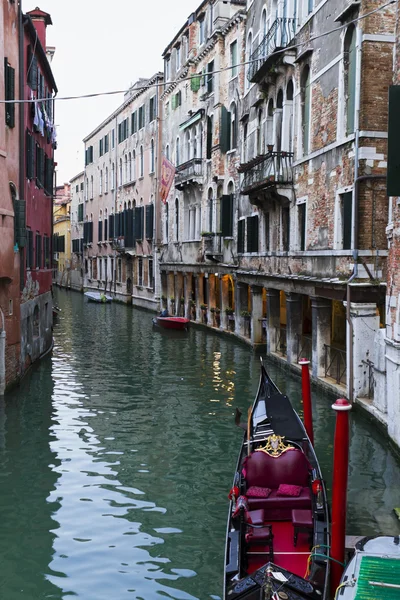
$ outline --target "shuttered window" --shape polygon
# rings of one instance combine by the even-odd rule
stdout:
[[[42,268],[42,236],[38,233],[36,233],[35,246],[35,260],[37,270]]]
[[[134,111],[131,116],[131,133],[133,134],[137,132],[137,111]]]
[[[82,222],[84,217],[83,210],[84,206],[83,204],[79,204],[78,207],[78,221],[81,222]]]
[[[142,240],[143,239],[144,229],[144,207],[142,206],[140,207],[135,207],[135,237],[136,241]]]
[[[26,130],[26,175],[29,180],[33,179],[35,175],[35,145],[34,138],[28,130]]]
[[[125,215],[124,219],[125,221],[125,248],[132,248],[134,245],[134,228],[133,223],[134,219],[133,217],[134,209],[128,209],[124,211]]]
[[[259,219],[257,215],[251,217],[247,217],[246,222],[247,220],[247,252],[251,253],[252,252],[258,252],[259,238]]]
[[[15,69],[8,63],[8,59],[4,57],[4,67],[5,89],[5,101],[15,100]],[[15,103],[5,103],[5,121],[8,127],[13,128],[15,125]]]
[[[156,96],[154,96],[150,98],[149,105],[149,120],[150,122],[154,120],[156,117]]]
[[[109,218],[109,240],[112,240],[114,237],[114,215],[110,215]]]
[[[151,204],[146,206],[146,238],[150,240],[151,239],[153,239],[153,230],[154,210],[154,206],[155,205]]]
[[[225,153],[231,149],[231,114],[222,104],[221,109],[221,118],[220,141],[220,148],[222,153]]]
[[[36,182],[38,187],[43,187],[44,185],[44,151],[37,143],[36,146]]]
[[[231,237],[233,234],[233,194],[228,195],[223,195],[221,199],[221,228],[222,236],[227,237]]]
[[[139,130],[143,128],[145,125],[145,108],[143,104],[140,108],[139,106],[138,121],[138,128]]]
[[[239,254],[244,253],[245,245],[245,221],[246,220],[242,219],[238,221],[238,236],[237,247],[237,251]]]
[[[400,104],[400,85],[398,85],[389,87],[389,107],[388,130],[388,156],[387,179],[387,196],[400,196],[400,112],[399,108]]]
[[[27,236],[26,257],[26,265],[27,269],[32,269],[33,267],[33,232],[29,229],[27,229]]]
[[[98,224],[98,242],[102,242],[103,240],[103,225],[102,221],[99,221]]]
[[[32,50],[31,46],[28,46],[28,50],[27,63],[28,67],[27,78],[27,82],[32,90],[36,91],[38,87],[38,70],[37,57],[32,54]]]
[[[342,213],[343,235],[343,249],[351,249],[352,218],[352,193],[351,191],[341,195],[342,207]]]
[[[14,228],[14,236],[15,242],[20,248],[25,247],[26,243],[26,204],[25,200],[18,199],[14,199],[14,209],[15,213]]]
[[[53,189],[53,181],[54,163],[53,159],[49,158],[44,154],[44,187],[46,195],[52,195]]]
[[[106,218],[104,221],[104,241],[107,241],[108,239],[108,221]]]
[[[43,239],[44,260],[44,268],[50,268],[50,239],[49,237],[45,235]]]

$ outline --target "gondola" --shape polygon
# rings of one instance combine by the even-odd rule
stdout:
[[[398,535],[394,536],[363,537],[356,545],[354,555],[345,568],[336,596],[340,600],[374,599],[387,600],[392,600],[400,598],[400,540]]]
[[[329,512],[325,486],[316,456],[303,424],[286,396],[281,393],[270,378],[263,364],[261,364],[261,375],[257,394],[246,423],[240,423],[240,412],[236,421],[245,431],[232,488],[229,493],[230,501],[227,526],[224,577],[224,600],[329,600]]]
[[[89,291],[84,293],[84,296],[87,297],[87,298],[89,302],[101,303],[103,304],[112,302],[113,298],[109,295],[105,293],[101,292],[93,292]]]

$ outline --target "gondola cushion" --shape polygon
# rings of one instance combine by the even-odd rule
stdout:
[[[268,498],[271,493],[272,490],[270,488],[266,488],[257,486],[252,486],[247,489],[246,494],[248,498],[256,497],[263,498]]]
[[[249,505],[250,513],[257,509],[264,509],[266,521],[275,520],[290,520],[292,511],[294,509],[311,509],[311,494],[308,487],[303,487],[300,495],[296,497],[288,496],[285,497],[277,495],[277,490],[273,490],[268,498],[249,498]]]
[[[280,484],[280,485],[277,491],[277,495],[280,496],[284,496],[297,497],[301,494],[302,488],[302,486],[298,486],[289,484]]]

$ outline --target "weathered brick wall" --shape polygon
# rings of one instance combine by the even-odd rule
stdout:
[[[393,47],[393,43],[373,42],[367,41],[363,43],[362,58],[361,87],[360,126],[361,130],[387,131],[387,121],[388,111],[387,107],[388,99],[388,89],[392,82]]]

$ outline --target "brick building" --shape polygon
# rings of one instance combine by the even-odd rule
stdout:
[[[163,52],[165,88],[162,98],[163,121],[162,140],[162,152],[176,167],[175,179],[166,203],[162,208],[162,250],[160,260],[162,306],[167,306],[171,313],[180,313],[210,324],[226,326],[235,305],[234,273],[238,266],[236,243],[237,229],[237,202],[239,187],[239,116],[244,80],[244,67],[239,65],[244,57],[245,2],[241,0],[211,2],[207,0],[202,2]]]
[[[23,92],[22,96],[25,101],[23,123],[24,139],[21,145],[21,155],[25,158],[21,167],[24,183],[24,198],[26,202],[26,245],[24,251],[24,259],[21,263],[21,366],[22,372],[51,348],[52,340],[52,298],[51,294],[52,276],[51,241],[52,229],[54,149],[56,145],[54,119],[54,99],[57,89],[46,51],[46,28],[53,23],[49,14],[37,8],[23,16],[23,58],[21,62],[23,66]]]
[[[391,77],[394,35],[394,14],[391,6],[365,19],[355,20],[379,6],[378,2],[304,2],[300,3],[280,2],[265,6],[264,2],[254,0],[248,8],[246,31],[246,86],[240,117],[242,146],[241,195],[248,200],[248,214],[257,220],[258,242],[253,252],[249,252],[248,239],[254,234],[247,226],[243,241],[238,238],[238,252],[242,263],[236,273],[237,281],[249,285],[249,294],[262,295],[268,352],[294,365],[302,355],[310,359],[313,377],[343,386],[351,400],[370,393],[369,379],[375,334],[384,323],[384,307],[387,246],[385,232],[388,210],[385,186],[387,142],[387,92]],[[253,311],[253,320],[261,316]]]
[[[25,240],[24,209],[24,202],[20,200],[24,193],[20,177],[19,151],[20,143],[20,108],[18,104],[0,103],[0,185],[1,189],[0,200],[0,396],[4,393],[5,388],[19,377],[20,369],[20,310],[19,306],[20,286],[20,249]],[[0,30],[2,34],[0,44],[0,78],[4,92],[1,97],[10,100],[19,98],[19,64],[18,37],[14,32],[19,30],[19,16],[18,5],[3,1],[0,11]]]
[[[156,250],[158,212],[159,168],[157,160],[159,144],[159,106],[161,73],[156,73],[152,78],[140,80],[125,93],[124,103],[85,139],[85,196],[83,244],[84,248],[84,284],[87,289],[103,289],[114,293],[115,297],[121,301],[152,309],[156,308],[155,294]]]

